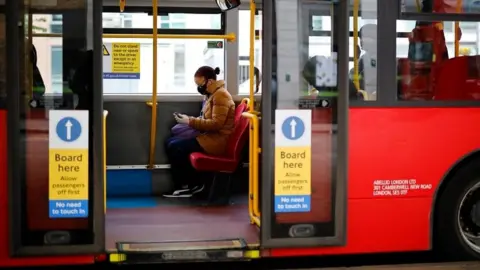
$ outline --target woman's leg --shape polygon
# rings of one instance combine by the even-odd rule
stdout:
[[[166,195],[172,197],[191,197],[191,192],[188,195],[182,194],[187,192],[183,186],[187,186],[191,189],[196,186],[200,184],[198,180],[195,176],[195,171],[191,165],[190,160],[190,154],[196,152],[202,152],[204,151],[195,138],[190,139],[186,139],[174,140],[168,145],[167,152],[169,153],[169,157],[170,161],[175,190],[173,194]]]
[[[173,184],[174,191],[187,189],[186,188],[187,183],[184,182],[183,172],[184,168],[182,158],[177,152],[179,147],[184,139],[173,137],[166,140],[165,145],[167,155],[171,168],[171,172],[173,179],[172,178]]]

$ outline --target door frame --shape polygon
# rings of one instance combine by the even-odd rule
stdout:
[[[263,27],[264,31],[263,52],[273,52],[263,54],[263,81],[262,102],[262,162],[261,205],[262,212],[261,219],[261,247],[268,248],[305,247],[328,246],[338,246],[345,245],[346,241],[347,190],[347,172],[348,164],[347,160],[348,138],[348,91],[339,91],[338,98],[337,159],[336,174],[333,178],[335,187],[334,200],[334,235],[326,237],[296,238],[271,238],[274,170],[274,149],[271,139],[274,134],[275,127],[272,123],[275,116],[277,90],[274,84],[277,75],[273,73],[273,64],[272,55],[276,49],[274,31],[276,31],[274,16],[275,12],[273,2],[276,0],[263,0]],[[349,72],[348,68],[349,60],[349,1],[338,1],[336,10],[338,11],[334,27],[335,33],[331,36],[337,38],[338,66],[338,89],[349,89]],[[299,13],[302,9],[303,4],[312,4],[302,0],[298,0]]]
[[[25,173],[21,164],[21,157],[23,149],[19,133],[21,126],[20,114],[21,110],[21,84],[19,51],[21,39],[25,38],[22,33],[24,20],[21,10],[24,1],[12,0],[6,0],[6,43],[7,83],[7,123],[8,145],[7,154],[8,166],[9,240],[10,256],[39,256],[72,255],[104,253],[105,247],[105,224],[103,183],[104,179],[103,148],[103,117],[102,38],[102,14],[103,0],[97,0],[93,1],[85,0],[86,5],[91,5],[87,9],[87,13],[93,17],[93,28],[87,28],[87,33],[92,39],[90,46],[94,51],[93,70],[93,106],[90,112],[91,132],[94,136],[89,135],[93,144],[97,146],[90,153],[93,170],[90,174],[90,202],[93,198],[93,204],[90,227],[94,233],[94,243],[86,245],[31,246],[22,246],[22,212],[25,208],[24,187]]]

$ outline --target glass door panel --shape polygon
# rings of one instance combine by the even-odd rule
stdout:
[[[271,134],[264,132],[263,145],[263,164],[270,164],[262,169],[264,196],[271,199],[264,202],[262,214],[262,246],[269,247],[316,246],[325,245],[341,245],[344,240],[345,217],[346,139],[348,80],[348,18],[347,5],[341,2],[323,1],[304,3],[300,1],[275,0],[264,2],[264,26],[270,19],[272,34],[265,34],[265,50],[273,53],[264,58],[264,72],[271,72],[270,87],[271,91],[263,95],[265,106],[262,111],[263,129],[273,130]],[[312,45],[311,32],[322,28],[324,24],[329,26],[327,38],[333,40],[322,47],[322,53],[310,52]],[[327,16],[311,16],[319,11]],[[271,64],[271,70],[265,67]]]
[[[76,1],[60,0],[40,2],[30,5],[30,1],[7,1],[7,39],[9,75],[8,131],[10,183],[12,187],[10,213],[13,255],[91,254],[104,250],[103,201],[103,190],[93,187],[103,187],[102,141],[103,127],[102,103],[101,26],[102,1]]]

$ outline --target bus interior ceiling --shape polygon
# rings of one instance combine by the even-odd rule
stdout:
[[[231,178],[231,190],[230,203],[222,206],[205,206],[202,201],[186,198],[165,198],[161,195],[172,188],[171,176],[164,142],[171,136],[171,128],[176,124],[172,113],[179,112],[193,116],[199,115],[202,105],[202,98],[198,94],[159,96],[157,110],[157,121],[154,169],[147,169],[149,161],[152,108],[145,103],[152,97],[148,93],[137,95],[104,95],[104,110],[109,112],[106,121],[106,162],[107,166],[106,179],[106,249],[114,252],[121,243],[148,242],[158,243],[175,241],[182,242],[242,239],[246,244],[258,246],[259,242],[259,227],[251,224],[248,207],[248,168],[242,165]],[[32,156],[27,158],[27,166],[37,170],[26,170],[27,207],[29,227],[34,230],[80,229],[88,225],[86,220],[73,219],[53,220],[48,218],[48,213],[35,210],[39,204],[48,204],[48,154],[48,120],[43,109],[37,110],[32,108],[27,116],[26,127],[26,149]],[[60,42],[51,42],[61,48],[61,37],[37,37],[33,36],[33,45],[37,47],[38,62],[53,61],[53,50],[42,56],[45,51],[37,42],[42,39],[58,39]],[[128,5],[145,6],[151,5],[151,1],[128,1]],[[51,75],[47,75],[45,86],[47,90],[54,84],[49,82]],[[104,83],[104,93],[116,92],[105,88],[114,86]],[[198,1],[208,3],[209,8],[215,6],[214,1]],[[43,70],[39,63],[40,74],[51,73],[47,70]],[[245,151],[243,162],[248,162],[248,152]],[[136,42],[128,39],[114,42]],[[234,97],[237,105],[242,98]],[[118,2],[112,2],[110,6],[118,6]],[[63,50],[63,59],[69,58]],[[193,81],[193,75],[184,79]],[[159,72],[161,55],[159,50]],[[104,1],[105,7],[109,1]],[[175,12],[182,12],[180,8]],[[244,146],[248,151],[248,144]],[[164,80],[158,76],[159,81]]]

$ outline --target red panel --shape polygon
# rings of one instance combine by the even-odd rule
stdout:
[[[8,199],[9,195],[8,191],[7,160],[7,114],[5,110],[0,110],[0,239],[9,239],[8,218]],[[2,240],[0,243],[0,267],[23,266],[61,265],[82,264],[89,264],[94,263],[94,256],[74,256],[52,257],[17,258],[9,258],[9,245],[8,240]]]
[[[477,125],[480,121],[480,108],[360,108],[350,109],[349,142],[348,200],[347,235],[347,244],[343,247],[292,249],[275,249],[271,251],[271,256],[290,256],[324,254],[344,254],[427,250],[430,246],[430,220],[433,195],[444,175],[456,162],[469,153],[480,148]],[[410,190],[405,194],[382,196],[374,196],[374,180],[415,180],[416,184],[423,185],[424,189]],[[386,190],[381,185],[379,190]],[[428,189],[430,183],[432,187]]]

